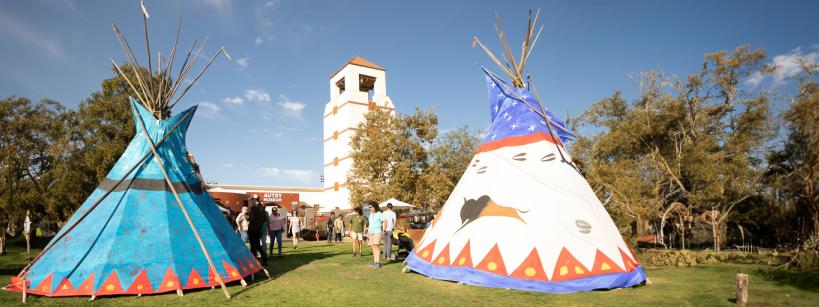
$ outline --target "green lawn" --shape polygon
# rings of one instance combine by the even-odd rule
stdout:
[[[246,287],[231,283],[229,288],[234,298],[226,300],[219,289],[187,292],[183,298],[173,294],[138,297],[103,297],[90,304],[86,302],[87,298],[50,298],[29,296],[29,305],[51,304],[116,305],[187,305],[210,306],[221,304],[288,305],[389,305],[404,306],[427,305],[505,305],[509,306],[559,304],[564,306],[583,305],[649,306],[653,305],[696,306],[733,305],[735,274],[740,271],[750,274],[750,305],[787,306],[815,306],[819,300],[819,272],[777,272],[768,267],[740,265],[704,265],[687,268],[648,268],[647,273],[654,285],[627,289],[570,294],[546,294],[468,286],[430,279],[414,273],[401,273],[402,263],[391,263],[379,269],[367,267],[370,257],[352,258],[349,251],[350,243],[330,245],[323,242],[304,242],[296,252],[288,246],[284,257],[270,260],[269,270],[273,278],[269,280],[260,276]],[[18,239],[10,242],[9,254],[0,257],[0,282],[7,285],[10,275],[16,275],[25,264],[23,244]],[[19,304],[21,296],[18,292],[0,291],[0,305]]]

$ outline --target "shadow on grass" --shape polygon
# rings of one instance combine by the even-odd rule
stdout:
[[[262,271],[255,274],[255,280],[248,280],[248,286],[241,289],[232,295],[239,296],[246,291],[265,284],[276,279],[281,276],[317,260],[337,256],[346,252],[333,252],[329,251],[315,252],[309,250],[314,249],[323,249],[324,245],[313,245],[311,246],[302,246],[297,250],[286,254],[280,257],[276,256],[268,257],[268,264],[266,267],[270,276],[269,280]]]
[[[766,280],[770,280],[775,282],[780,285],[786,285],[795,287],[804,290],[812,292],[819,292],[819,269],[803,271],[795,270],[775,270],[759,270],[759,275],[763,276]]]

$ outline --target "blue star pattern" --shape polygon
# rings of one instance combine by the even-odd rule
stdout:
[[[526,88],[515,88],[507,83],[485,72],[488,92],[490,112],[492,121],[488,132],[482,141],[484,143],[502,140],[507,137],[528,135],[541,132],[551,136],[547,122],[539,113],[534,111],[531,107],[540,112],[540,103]],[[552,129],[564,143],[569,142],[575,139],[575,135],[565,127],[565,123],[554,116],[544,105],[545,113],[549,118],[552,124]]]

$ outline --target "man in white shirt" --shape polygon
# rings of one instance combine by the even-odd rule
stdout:
[[[392,210],[393,206],[391,203],[387,203],[387,209],[382,213],[386,222],[386,226],[384,240],[384,250],[382,254],[385,259],[392,259],[391,248],[392,250],[392,236],[395,225],[397,220],[395,212]]]

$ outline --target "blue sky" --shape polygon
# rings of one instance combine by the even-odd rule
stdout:
[[[183,13],[182,45],[189,46],[194,34],[211,34],[206,55],[226,46],[234,61],[217,60],[179,106],[201,105],[188,134],[188,147],[200,163],[206,180],[231,184],[319,186],[322,169],[322,111],[329,98],[329,76],[354,55],[361,55],[387,69],[387,91],[401,113],[412,113],[416,106],[438,111],[441,131],[465,125],[481,129],[489,124],[486,93],[480,67],[493,65],[480,49],[470,47],[475,34],[491,47],[497,48],[493,25],[495,10],[501,14],[514,47],[521,38],[528,8],[542,8],[543,35],[527,66],[546,105],[557,114],[577,115],[595,101],[622,89],[627,97],[634,97],[636,91],[628,73],[654,69],[681,75],[697,71],[705,53],[735,48],[743,44],[766,49],[770,60],[784,65],[773,77],[745,81],[747,89],[787,91],[794,56],[805,56],[816,61],[819,50],[819,2],[811,1],[450,1],[252,1],[206,0],[173,2],[147,0],[153,49],[169,52],[179,12]],[[107,18],[114,18],[144,60],[139,1],[42,1],[0,1],[0,96],[25,96],[33,99],[52,98],[72,108],[98,88],[102,80],[113,76],[108,59],[124,60]]]

